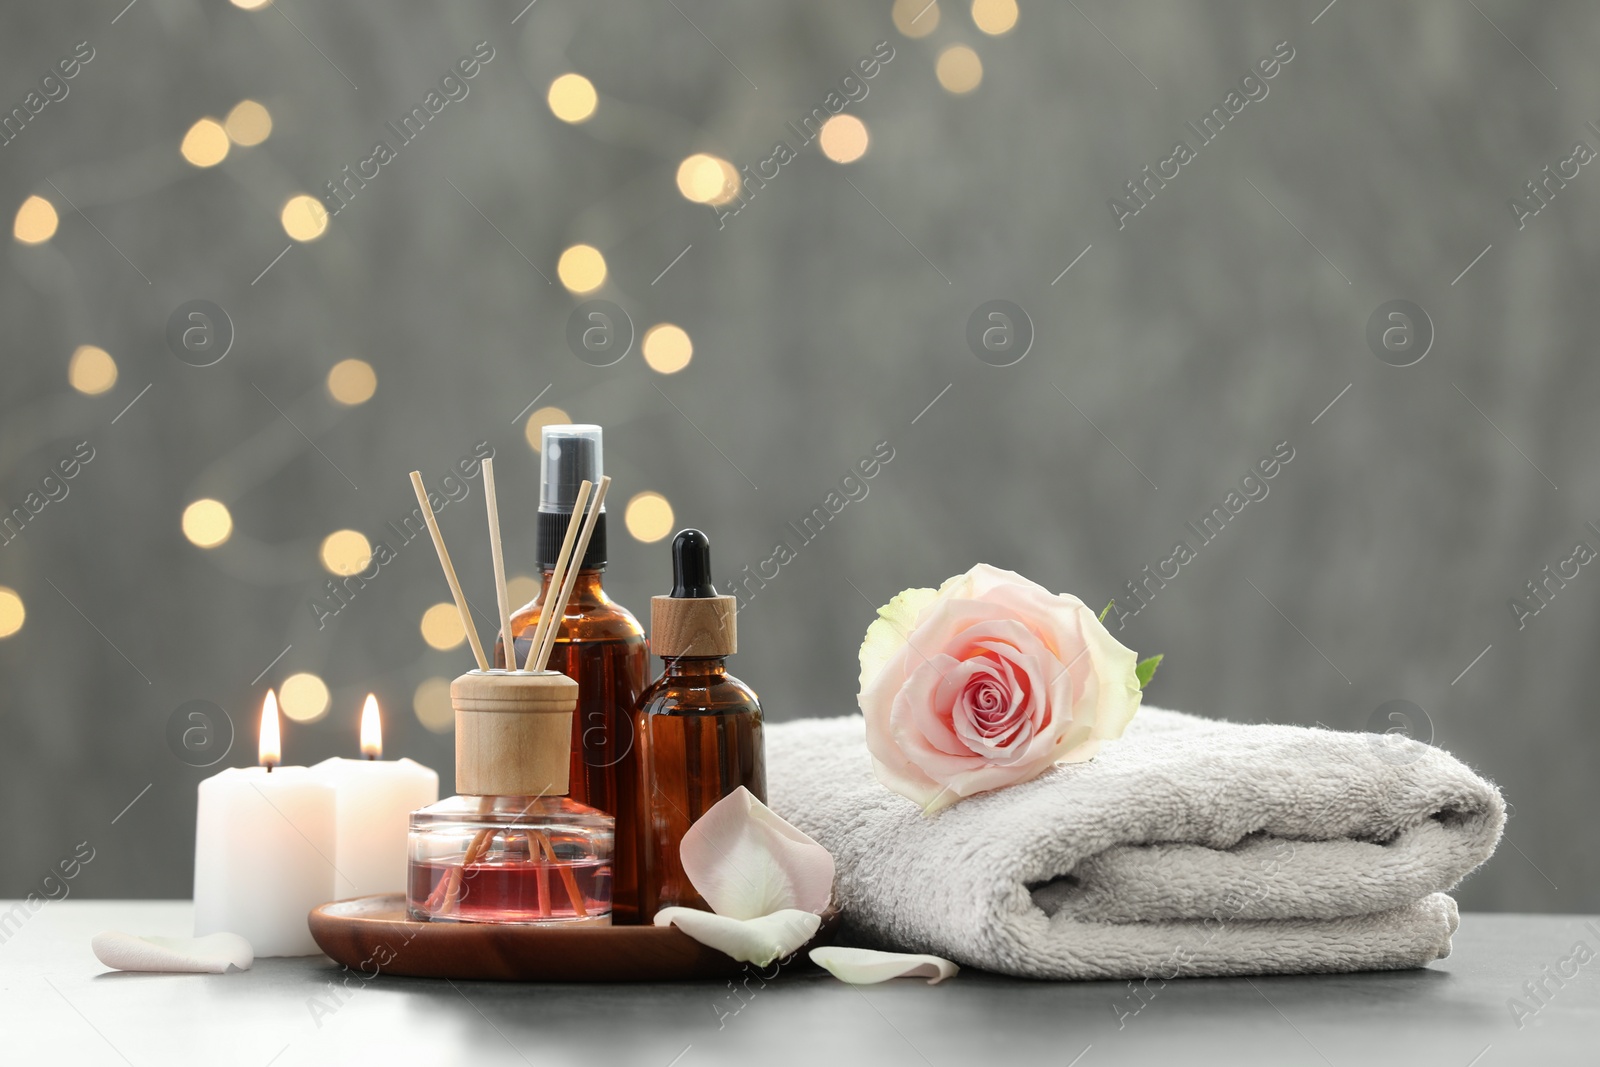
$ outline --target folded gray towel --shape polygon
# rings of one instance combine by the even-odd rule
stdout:
[[[771,807],[834,853],[844,937],[869,947],[937,954],[970,966],[1026,977],[1092,979],[1351,971],[1416,967],[1447,955],[1458,920],[1455,901],[1444,893],[1492,854],[1504,824],[1504,804],[1497,789],[1445,752],[1401,737],[1274,725],[1241,725],[1144,707],[1119,742],[1108,743],[1093,762],[1060,766],[1030,782],[967,799],[933,817],[876,781],[860,715],[770,725],[767,736]]]

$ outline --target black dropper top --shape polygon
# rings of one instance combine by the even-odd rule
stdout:
[[[681,531],[675,537],[672,544],[674,583],[670,596],[677,599],[691,598],[696,599],[719,596],[713,583],[711,570],[709,538],[699,529],[688,528]]]

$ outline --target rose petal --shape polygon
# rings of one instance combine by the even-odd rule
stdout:
[[[835,870],[832,855],[817,842],[775,814],[742,785],[705,812],[687,831],[679,847],[683,868],[693,886],[719,916],[735,919],[754,919],[790,908],[819,914],[826,909],[831,899]]]
[[[927,977],[929,984],[936,984],[957,974],[961,968],[949,961],[932,955],[898,953],[836,946],[821,946],[811,950],[808,955],[812,961],[846,983],[859,985],[874,984],[900,977]]]
[[[124,971],[224,973],[230,970],[249,970],[255,958],[251,944],[239,934],[220,932],[197,938],[142,937],[117,931],[105,931],[94,936],[90,944],[94,954],[105,966]]]
[[[878,618],[870,624],[858,654],[860,669],[859,690],[865,690],[899,649],[905,645],[908,636],[914,629],[922,609],[933,600],[936,594],[934,590],[925,588],[911,588],[903,591],[878,611]]]
[[[820,914],[794,909],[787,909],[756,918],[736,919],[692,908],[670,907],[659,910],[653,919],[656,926],[676,926],[690,937],[735,959],[763,966],[793,953],[814,937],[821,924]]]

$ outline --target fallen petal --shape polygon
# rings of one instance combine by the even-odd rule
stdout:
[[[792,908],[752,919],[734,919],[702,910],[682,907],[669,907],[658,911],[654,920],[656,926],[674,925],[696,941],[722,952],[734,959],[764,967],[773,961],[791,955],[814,937],[821,924],[821,915]]]
[[[859,985],[874,984],[900,977],[926,977],[932,985],[958,974],[960,967],[949,961],[932,955],[908,954],[835,946],[823,946],[811,950],[809,956],[812,961],[846,983]]]
[[[680,859],[690,881],[716,914],[735,919],[751,919],[790,909],[820,914],[828,908],[835,872],[832,855],[820,844],[784,820],[742,786],[709,808],[687,831],[680,845]]]
[[[93,936],[91,947],[96,957],[106,966],[125,971],[216,973],[250,969],[254,958],[252,945],[243,937],[232,933],[216,933],[197,938],[141,937],[117,931],[106,931]]]

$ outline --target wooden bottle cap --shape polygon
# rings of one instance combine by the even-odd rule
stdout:
[[[579,685],[560,671],[471,671],[455,679],[450,688],[456,723],[456,787],[458,794],[486,796],[543,796],[567,794],[569,782],[572,721]]]
[[[737,650],[736,615],[736,597],[718,595],[707,597],[652,596],[650,645],[652,653],[661,657],[708,657],[733,655]]]

